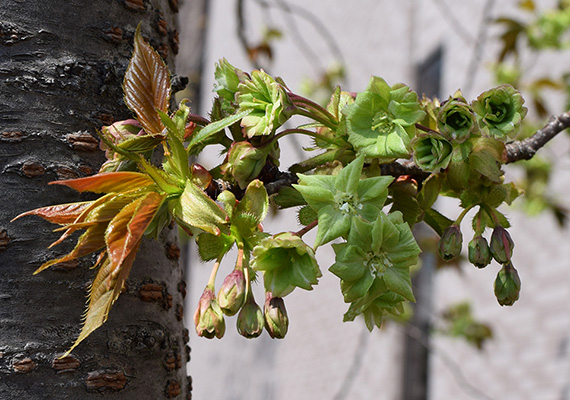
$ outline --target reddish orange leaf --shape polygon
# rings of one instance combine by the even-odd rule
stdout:
[[[149,192],[143,192],[139,190],[134,190],[129,192],[108,194],[93,202],[91,202],[91,206],[74,221],[53,231],[69,230],[70,233],[78,229],[83,229],[96,224],[111,221],[119,211],[134,200],[143,196]],[[64,240],[60,238],[56,244]],[[66,237],[70,235],[67,233]]]
[[[155,192],[149,192],[148,194],[134,201],[122,209],[113,219],[108,225],[105,235],[105,239],[107,246],[107,251],[112,264],[113,269],[119,268],[126,258],[139,243],[145,231],[163,202],[166,196]]]
[[[107,224],[98,224],[88,228],[79,238],[75,248],[69,253],[61,258],[50,260],[39,267],[34,273],[35,275],[51,266],[59,263],[68,261],[87,255],[104,247],[105,243],[104,236]]]
[[[57,205],[39,208],[25,212],[12,219],[13,221],[27,215],[36,215],[52,223],[61,224],[66,224],[74,222],[81,213],[93,202],[78,202],[74,203],[61,204]]]
[[[91,286],[89,294],[89,303],[85,315],[84,323],[81,332],[73,345],[62,357],[67,355],[81,342],[106,321],[111,308],[114,303],[119,296],[125,282],[128,277],[138,249],[140,241],[125,259],[117,271],[113,271],[112,264],[108,257],[104,257],[98,272]]]
[[[142,187],[153,185],[154,181],[148,175],[136,172],[106,172],[83,178],[55,181],[49,183],[52,184],[64,185],[72,188],[80,192],[88,191],[98,193],[122,192]]]
[[[164,127],[156,110],[168,112],[171,90],[171,85],[169,71],[161,58],[141,36],[139,24],[135,36],[134,51],[125,76],[123,85],[125,96],[125,102],[130,109],[136,113],[137,119],[147,133],[153,135],[160,134]]]

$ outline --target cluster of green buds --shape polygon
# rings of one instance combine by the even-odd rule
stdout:
[[[422,132],[417,134],[412,142],[414,162],[424,171],[436,173],[447,168],[453,163],[461,163],[465,161],[483,137],[502,142],[516,137],[520,130],[521,122],[528,110],[523,106],[524,100],[520,94],[511,85],[502,85],[482,93],[470,105],[459,91],[440,105],[437,100],[431,101],[424,98],[423,105],[427,112],[426,116],[418,127]]]
[[[496,222],[489,243],[483,235],[485,225],[482,220],[482,215],[489,210],[481,209],[474,219],[474,229],[475,233],[468,245],[468,261],[478,268],[484,268],[491,263],[492,259],[503,266],[498,274],[494,286],[495,295],[500,305],[512,305],[519,298],[520,288],[520,280],[517,272],[512,263],[514,243],[509,233],[503,226]],[[469,209],[466,209],[457,221],[444,230],[439,242],[439,253],[442,259],[448,261],[455,258],[461,254],[462,246],[462,234],[459,225],[461,220]],[[495,209],[492,215],[496,217],[498,213]]]

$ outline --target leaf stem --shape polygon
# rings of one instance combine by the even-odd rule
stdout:
[[[312,119],[320,123],[334,131],[336,131],[337,125],[336,127],[336,123],[334,123],[330,120],[324,116],[311,110],[311,111],[305,109],[297,108],[294,112],[294,114],[304,116],[308,118]]]
[[[315,220],[300,230],[294,233],[294,235],[301,237],[308,232],[314,228],[318,223],[318,219]]]
[[[321,140],[326,142],[330,144],[334,144],[335,142],[334,140],[327,137],[308,130],[297,128],[289,129],[282,131],[277,134],[269,141],[266,143],[270,143],[274,140],[280,139],[285,136],[292,134],[297,133],[312,137],[317,140]]]

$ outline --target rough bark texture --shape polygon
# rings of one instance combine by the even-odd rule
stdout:
[[[43,206],[88,198],[60,185],[47,186],[49,181],[95,174],[103,160],[103,153],[98,150],[96,131],[100,126],[133,116],[123,104],[121,84],[132,49],[132,40],[137,24],[143,20],[142,33],[171,65],[177,49],[175,14],[178,7],[177,0],[63,0],[41,1],[2,0],[0,7],[0,198],[2,202],[0,209],[0,399],[88,399],[105,397],[121,399],[186,399],[190,397],[190,383],[185,367],[189,358],[188,337],[182,321],[185,286],[179,265],[175,229],[169,228],[160,242],[145,242],[136,260],[126,290],[117,301],[106,324],[95,332],[65,359],[57,359],[76,339],[85,305],[87,287],[94,274],[92,257],[54,267],[35,276],[31,273],[43,262],[71,250],[72,242],[51,249],[46,247],[58,237],[51,225],[36,217],[28,217],[9,223],[20,212]]]

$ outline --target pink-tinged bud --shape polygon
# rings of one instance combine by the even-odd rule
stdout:
[[[267,291],[264,309],[265,325],[267,331],[272,338],[283,339],[287,333],[289,321],[283,298],[279,297],[273,297],[272,293]]]
[[[137,120],[131,119],[127,119],[129,120],[117,121],[111,125],[102,127],[102,132],[113,140],[114,144],[118,144],[130,138],[144,133],[140,124]]]
[[[219,338],[223,337],[225,330],[225,324],[222,311],[216,299],[214,292],[210,289],[206,287],[199,301],[199,303],[194,315],[194,321],[197,335],[203,337],[211,339],[215,337]]]
[[[490,250],[493,257],[496,261],[503,264],[510,261],[513,252],[514,244],[510,235],[503,227],[497,226],[493,231],[490,242]]]
[[[262,310],[256,303],[252,295],[246,302],[246,303],[242,308],[238,315],[237,324],[237,331],[243,336],[247,338],[254,338],[260,336],[263,330],[264,324],[264,318]]]
[[[483,268],[489,264],[492,259],[489,246],[485,238],[481,236],[475,236],[470,242],[468,246],[468,257],[470,262],[474,265],[479,268]]]
[[[192,177],[194,181],[199,187],[203,189],[207,187],[212,182],[212,177],[208,170],[201,165],[196,163],[191,165],[191,169]]]
[[[218,294],[218,302],[224,314],[231,316],[236,314],[240,310],[243,305],[245,300],[246,284],[245,278],[242,269],[234,269],[232,273],[231,273],[225,278]]]
[[[514,304],[519,299],[521,283],[517,270],[513,266],[510,261],[503,266],[503,267],[499,272],[494,283],[494,292],[498,301],[501,306],[509,306]]]
[[[450,225],[443,233],[440,239],[439,244],[439,253],[442,259],[447,261],[452,259],[456,257],[461,253],[462,245],[462,234],[458,225]]]

